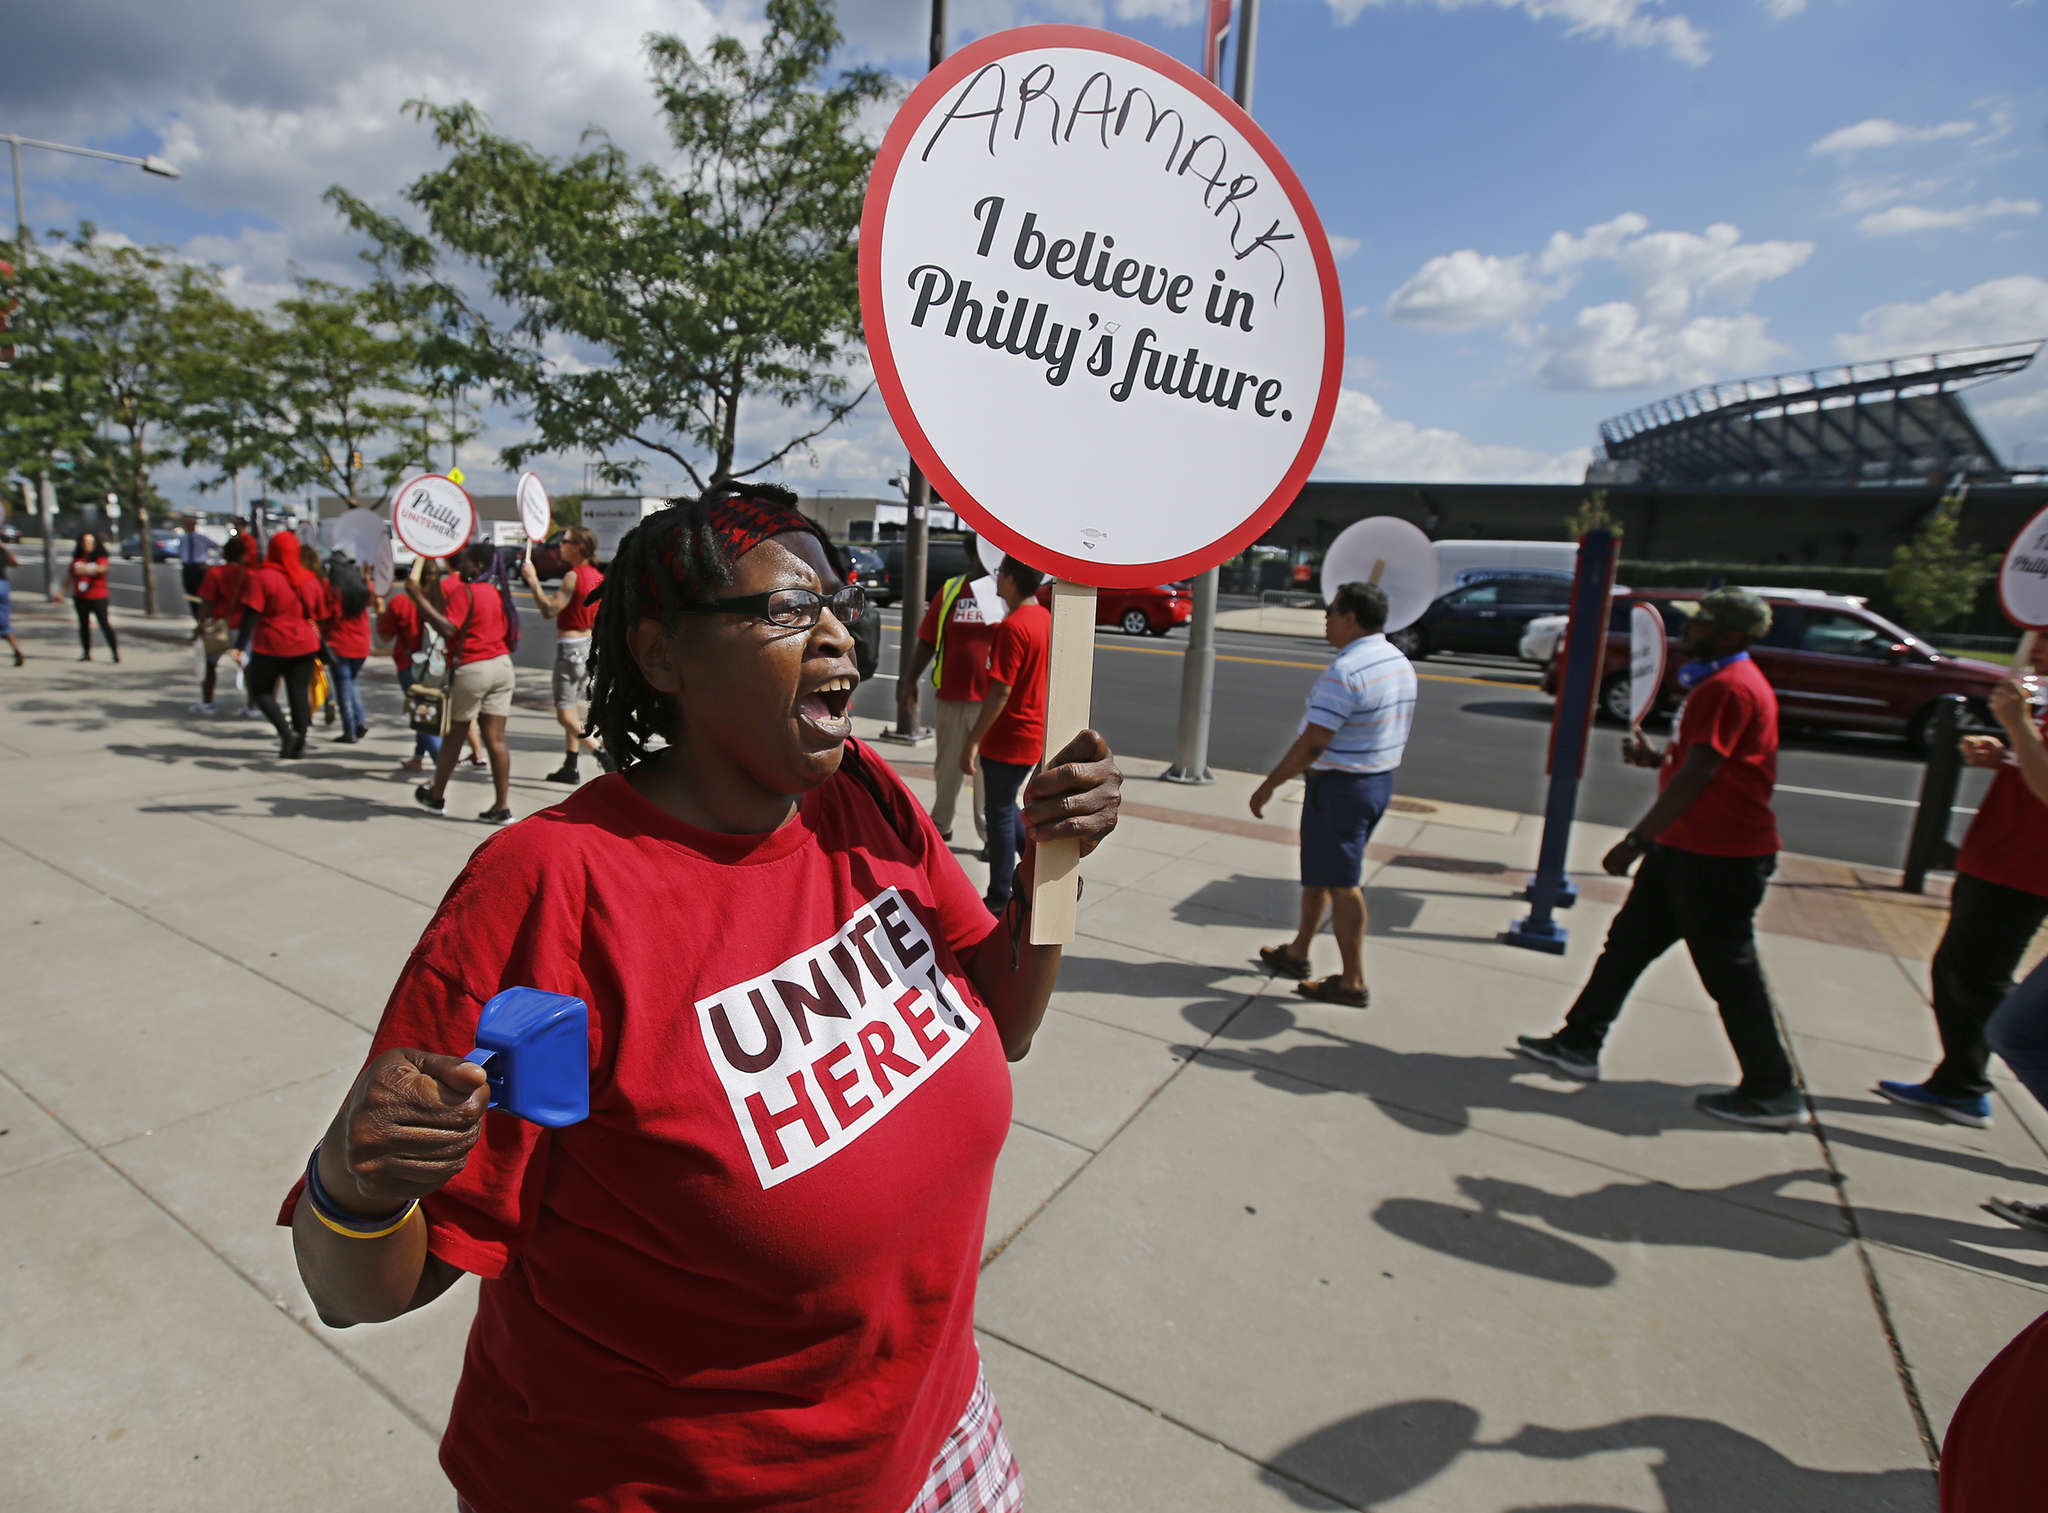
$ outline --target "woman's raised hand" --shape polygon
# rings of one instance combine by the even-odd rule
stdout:
[[[1076,838],[1085,857],[1117,826],[1122,775],[1105,740],[1096,730],[1083,730],[1034,774],[1024,789],[1023,819],[1030,838],[1037,843]]]
[[[479,1135],[489,1100],[488,1081],[482,1067],[451,1056],[412,1049],[394,1049],[379,1056],[362,1071],[330,1126],[320,1154],[321,1182],[337,1205],[366,1214],[384,1214],[436,1191],[459,1173]]]

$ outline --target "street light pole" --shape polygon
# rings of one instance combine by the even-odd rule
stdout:
[[[1215,782],[1208,760],[1212,715],[1215,656],[1215,625],[1218,603],[1220,569],[1212,566],[1195,580],[1188,650],[1184,662],[1175,762],[1160,776],[1167,781],[1196,785]],[[1239,0],[1239,14],[1235,37],[1236,59],[1234,98],[1248,114],[1252,106],[1259,0]]]
[[[924,615],[929,542],[930,484],[914,458],[909,465],[906,493],[906,522],[900,602],[902,613],[899,641],[897,725],[888,735],[894,740],[914,743],[922,738],[921,693],[914,685],[912,677],[918,630]],[[947,0],[931,0],[928,69],[935,70],[945,60],[947,35]]]
[[[31,253],[25,215],[21,149],[26,146],[76,156],[112,161],[138,167],[148,174],[176,180],[182,175],[174,165],[155,155],[139,157],[35,139],[11,133],[0,133],[10,149],[17,228],[16,241],[20,266],[25,271]],[[54,492],[46,467],[39,471],[38,486],[42,509],[43,549],[46,594],[51,603],[60,600],[54,563]],[[147,528],[147,517],[138,498],[136,511],[140,528],[147,613],[154,613],[154,565]]]

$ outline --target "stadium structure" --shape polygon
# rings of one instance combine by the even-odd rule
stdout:
[[[1962,351],[1922,354],[1700,386],[1608,419],[1599,428],[1600,447],[1581,485],[1311,481],[1261,541],[1300,558],[1315,558],[1343,527],[1366,515],[1393,514],[1409,519],[1437,539],[1560,539],[1565,521],[1592,488],[1602,489],[1624,532],[1628,557],[1640,560],[1882,568],[1959,479],[1968,484],[1960,535],[1983,549],[2002,550],[2029,517],[2048,504],[2048,469],[2002,458],[1968,411],[1965,396],[1978,386],[2028,369],[2045,343],[2033,340]]]

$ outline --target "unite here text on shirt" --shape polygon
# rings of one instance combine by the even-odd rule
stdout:
[[[1412,723],[1418,683],[1412,663],[1380,633],[1359,637],[1344,647],[1319,677],[1310,694],[1302,729],[1311,724],[1333,731],[1332,739],[1311,769],[1372,774],[1396,770],[1401,762]]]

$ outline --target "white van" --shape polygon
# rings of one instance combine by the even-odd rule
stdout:
[[[1443,540],[1435,543],[1439,564],[1439,594],[1447,593],[1463,585],[1493,577],[1555,576],[1569,581],[1575,572],[1577,543],[1566,541],[1552,542],[1517,540]]]

